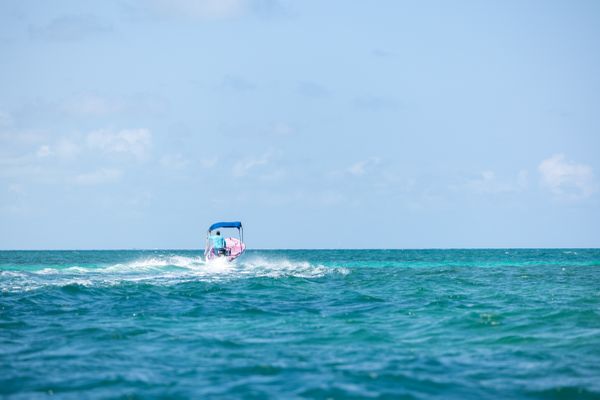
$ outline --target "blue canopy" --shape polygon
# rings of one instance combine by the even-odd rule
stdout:
[[[240,229],[242,227],[242,223],[238,221],[233,221],[235,222],[217,222],[213,224],[208,228],[209,232],[219,228],[236,228]]]

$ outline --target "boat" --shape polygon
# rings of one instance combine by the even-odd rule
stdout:
[[[206,260],[213,260],[219,258],[224,258],[228,261],[232,261],[236,259],[244,253],[246,249],[246,246],[243,240],[243,230],[242,223],[238,221],[232,222],[216,222],[209,227],[207,233],[205,251],[204,253]],[[237,229],[237,237],[224,237],[225,245],[224,249],[217,249],[213,248],[210,238],[213,232],[219,229]]]

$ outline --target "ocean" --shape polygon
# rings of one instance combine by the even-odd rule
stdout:
[[[480,250],[278,250],[248,251],[235,263],[206,263],[200,251],[163,250],[93,251],[0,251],[0,399],[66,398],[327,399],[600,399],[600,249],[484,249]]]

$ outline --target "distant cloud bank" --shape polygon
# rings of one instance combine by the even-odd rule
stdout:
[[[126,129],[115,132],[108,130],[101,130],[92,132],[87,135],[87,144],[91,147],[110,153],[120,153],[130,155],[139,160],[146,160],[151,143],[151,135],[148,129],[141,128],[139,129]]]
[[[592,168],[588,165],[571,162],[567,160],[563,154],[556,154],[544,160],[539,164],[538,169],[541,175],[542,184],[557,196],[574,199],[586,198],[593,194],[596,190]]]

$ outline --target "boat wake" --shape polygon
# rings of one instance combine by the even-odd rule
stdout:
[[[82,266],[76,265],[48,268],[22,270],[0,270],[0,291],[9,292],[33,290],[49,286],[81,285],[86,286],[110,286],[129,282],[156,285],[171,285],[195,281],[214,282],[239,279],[260,278],[280,279],[285,278],[300,278],[313,279],[335,274],[347,275],[350,271],[345,268],[334,268],[302,261],[292,261],[285,259],[272,259],[257,257],[229,262],[222,258],[208,261],[201,257],[171,256],[156,256],[137,259],[129,262],[104,265]]]

